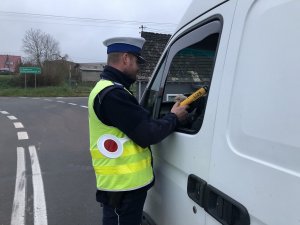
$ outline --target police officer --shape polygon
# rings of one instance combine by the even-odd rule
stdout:
[[[100,76],[100,80],[91,92],[88,100],[89,118],[90,144],[90,149],[93,165],[95,171],[97,188],[96,199],[103,207],[103,225],[140,225],[142,216],[143,208],[148,189],[154,184],[154,177],[152,167],[152,158],[149,146],[158,143],[174,131],[179,122],[185,119],[187,115],[186,106],[179,106],[179,102],[175,103],[170,112],[160,119],[152,119],[150,113],[141,106],[129,90],[131,85],[136,81],[140,64],[145,62],[141,55],[141,50],[145,41],[143,38],[121,37],[107,39],[103,42],[107,49],[108,56],[107,65]]]

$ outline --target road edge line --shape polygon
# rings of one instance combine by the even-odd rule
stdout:
[[[23,147],[17,147],[17,164],[16,177],[15,190],[13,204],[11,219],[11,225],[24,225],[25,223],[25,217],[26,197],[26,171],[25,156],[25,152]]]
[[[41,173],[40,165],[35,146],[29,146],[29,150],[31,162],[32,170],[33,193],[34,199],[33,204],[34,202],[33,210],[34,208],[34,224],[37,225],[48,225],[47,216],[46,203],[45,198],[43,181]]]

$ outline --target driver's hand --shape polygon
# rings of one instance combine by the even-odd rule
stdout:
[[[178,100],[173,106],[171,110],[171,113],[174,113],[177,117],[180,122],[181,122],[187,119],[188,113],[187,111],[188,105],[180,106],[180,102]]]

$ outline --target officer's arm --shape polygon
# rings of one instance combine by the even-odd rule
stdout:
[[[100,120],[107,125],[116,127],[126,134],[130,138],[136,143],[142,147],[146,147],[153,144],[158,143],[171,133],[173,132],[178,122],[176,115],[172,113],[167,114],[161,119],[156,120],[152,119],[150,114],[142,107],[138,103],[134,96],[131,95],[124,90],[115,89],[104,95],[106,96],[102,99],[101,106],[97,101],[97,97],[95,100],[94,108],[97,115]]]

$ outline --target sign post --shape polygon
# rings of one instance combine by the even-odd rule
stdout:
[[[35,89],[36,87],[36,77],[37,73],[35,73]]]
[[[20,67],[20,74],[25,74],[25,88],[27,87],[26,80],[26,75],[29,74],[34,74],[35,76],[35,89],[36,87],[36,76],[37,74],[41,74],[41,68],[39,67]]]

